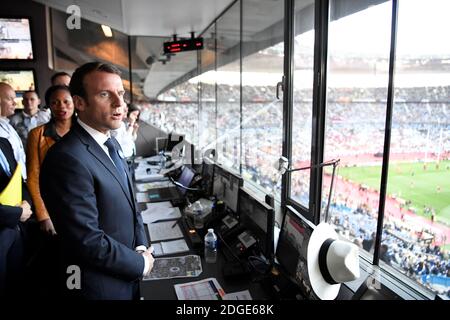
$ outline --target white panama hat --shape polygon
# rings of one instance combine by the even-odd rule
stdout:
[[[324,223],[320,223],[313,232],[310,238],[307,251],[307,258],[308,272],[312,288],[317,296],[323,300],[332,300],[336,298],[342,283],[354,280],[360,277],[359,264],[359,250],[357,246],[347,241],[339,240],[337,234],[331,225]]]

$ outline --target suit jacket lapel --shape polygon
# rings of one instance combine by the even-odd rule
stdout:
[[[133,195],[130,195],[131,191],[129,187],[124,185],[121,178],[118,175],[117,169],[111,160],[101,148],[98,144],[77,122],[73,128],[79,137],[83,144],[85,144],[89,153],[90,153],[111,173],[115,179],[120,185],[130,204],[134,211],[135,209],[135,204],[133,200]],[[128,173],[128,178],[130,185],[132,185]]]

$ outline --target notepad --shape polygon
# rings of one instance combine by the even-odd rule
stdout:
[[[154,249],[153,255],[157,256],[161,256],[178,253],[185,252],[189,251],[189,247],[184,239],[180,239],[178,240],[166,241],[154,243],[151,244]]]
[[[151,242],[173,239],[182,238],[183,234],[177,222],[175,221],[168,221],[166,222],[162,222],[147,224],[148,231],[150,236]]]
[[[164,220],[176,219],[181,218],[181,213],[179,207],[167,207],[158,205],[154,206],[148,206],[147,204],[147,209],[141,212],[141,215],[144,223],[148,224],[153,223]],[[158,202],[154,204],[159,204]]]

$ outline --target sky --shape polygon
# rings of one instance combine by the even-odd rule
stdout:
[[[399,0],[399,10],[397,40],[397,58],[406,57],[413,57],[446,56],[450,59],[450,43],[449,39],[450,27],[450,0]],[[329,28],[329,53],[338,56],[354,55],[359,56],[364,55],[374,57],[378,56],[387,59],[389,56],[390,42],[391,12],[392,2],[388,1],[332,22]],[[248,74],[247,79],[255,85],[263,85],[276,83],[280,75],[255,73],[256,74]],[[219,83],[227,83],[239,78],[232,74],[219,72],[215,73],[211,71],[201,76],[207,83],[217,79]],[[313,45],[314,34],[311,30],[296,37],[296,43]],[[444,82],[448,83],[449,74]],[[282,43],[278,45],[282,50]]]

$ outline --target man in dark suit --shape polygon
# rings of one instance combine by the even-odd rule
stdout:
[[[49,150],[43,163],[40,178],[41,194],[58,233],[60,261],[60,283],[66,294],[85,299],[139,299],[139,279],[150,272],[154,261],[146,239],[142,219],[137,210],[135,199],[132,190],[130,176],[119,145],[110,134],[110,130],[118,128],[121,124],[125,104],[123,98],[125,93],[119,71],[112,65],[93,62],[81,66],[74,73],[69,84],[75,107],[78,113],[78,119],[71,131]]]
[[[16,297],[19,293],[20,283],[24,276],[25,256],[25,249],[23,235],[24,230],[22,224],[29,219],[32,214],[32,210],[28,201],[24,200],[21,205],[13,206],[0,204],[0,298],[4,297],[9,298]],[[17,165],[12,148],[8,140],[4,138],[0,138],[0,192],[4,190],[9,183]],[[23,199],[29,198],[26,188],[23,183]]]

